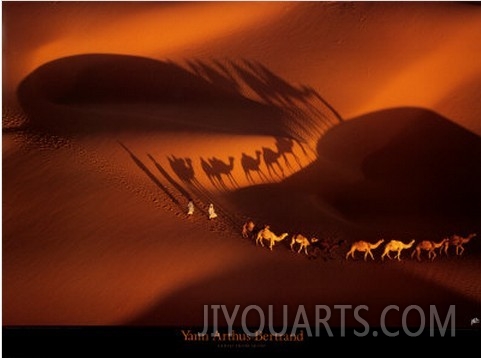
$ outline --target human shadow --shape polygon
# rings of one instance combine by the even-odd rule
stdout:
[[[163,191],[171,201],[177,205],[180,205],[179,201],[173,196],[170,192],[159,180],[147,167],[128,147],[121,142],[117,141],[122,148],[129,154],[131,158],[134,162],[147,176],[147,177]]]
[[[168,172],[163,168],[161,164],[159,164],[151,154],[148,154],[149,159],[153,162],[156,167],[161,175],[175,188],[179,191],[179,193],[185,197],[187,199],[191,198],[193,196],[176,181],[172,178]]]

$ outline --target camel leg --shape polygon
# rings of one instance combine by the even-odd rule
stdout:
[[[431,262],[432,261],[433,261],[437,255],[434,250],[429,253],[432,254]]]
[[[462,246],[458,247],[460,248],[460,252],[459,255],[461,256],[462,255],[464,251],[464,247]]]
[[[368,251],[370,256],[372,259],[373,261],[374,259],[372,252],[370,250]]]
[[[293,245],[295,244],[295,240],[293,239],[290,244],[290,247],[293,252],[294,250]]]
[[[300,245],[299,250],[298,249],[297,253],[300,253],[303,247],[304,246]]]
[[[389,254],[389,251],[385,251],[382,255],[381,257],[382,261],[384,261],[384,257],[386,256],[390,259],[392,259]]]
[[[307,246],[305,246],[304,249],[305,254],[308,255],[307,248]]]
[[[401,250],[400,250],[395,258],[397,257],[398,261],[401,261],[400,254],[401,256]]]
[[[366,250],[364,256],[364,261],[367,261],[367,256],[369,252],[370,251]]]
[[[353,250],[350,250],[346,255],[346,261],[348,259],[349,255],[353,255],[352,256],[354,259],[354,255]]]

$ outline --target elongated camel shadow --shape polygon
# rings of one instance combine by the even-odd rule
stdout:
[[[249,183],[255,184],[255,181],[251,173],[252,172],[256,172],[261,182],[266,182],[269,180],[260,167],[261,163],[261,158],[262,152],[259,150],[255,150],[255,157],[250,156],[245,153],[242,153],[241,161],[241,165],[243,169],[245,176]]]

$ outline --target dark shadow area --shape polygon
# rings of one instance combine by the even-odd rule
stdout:
[[[175,63],[125,55],[88,54],[62,58],[43,65],[28,75],[21,83],[18,90],[18,97],[22,107],[29,119],[28,124],[31,129],[62,135],[86,135],[97,132],[182,130],[279,136],[303,139],[309,131],[306,127],[311,126],[310,134],[314,133],[312,126],[319,127],[317,120],[295,105],[295,101],[304,103],[314,97],[305,87],[294,87],[259,63],[249,69],[231,62],[214,61],[210,64],[196,60],[186,62],[186,69]],[[251,87],[261,100],[246,98],[241,88],[247,86]],[[290,107],[285,109],[282,103],[288,103]],[[298,130],[302,123],[304,130]],[[320,110],[329,112],[327,107]]]
[[[417,238],[437,240],[451,234],[477,232],[481,230],[481,143],[481,138],[437,113],[421,108],[395,108],[371,113],[346,121],[329,131],[318,143],[318,157],[315,162],[277,184],[263,185],[241,189],[231,194],[231,199],[240,209],[251,217],[292,230],[318,232],[340,229],[349,239],[370,237],[384,234],[407,240],[413,235]],[[271,166],[275,166],[276,153],[269,149]]]
[[[318,151],[324,155],[330,155],[332,159],[344,159],[344,163],[359,166],[363,177],[352,184],[345,187],[345,192],[333,198],[326,191],[321,194],[351,219],[402,215],[427,219],[436,218],[440,220],[453,219],[479,220],[481,211],[481,138],[438,114],[428,110],[417,108],[399,108],[376,112],[357,118],[334,129],[319,142]],[[346,148],[350,148],[351,153],[347,152]]]
[[[469,326],[471,317],[480,307],[479,303],[458,293],[445,288],[434,282],[424,280],[393,268],[402,263],[392,262],[385,265],[379,263],[351,262],[342,264],[335,261],[327,262],[303,260],[286,260],[282,267],[267,260],[260,270],[259,264],[247,263],[241,267],[232,268],[226,272],[219,272],[199,282],[193,282],[168,296],[163,298],[130,321],[124,323],[128,326],[175,325],[182,327],[204,327],[204,306],[208,307],[208,323],[211,330],[213,323],[212,305],[224,304],[230,315],[238,304],[239,310],[233,325],[240,327],[242,313],[249,305],[254,304],[260,308],[264,314],[266,327],[268,320],[269,304],[273,309],[270,316],[274,325],[281,328],[285,323],[292,328],[298,308],[302,305],[305,310],[308,322],[314,327],[315,321],[315,305],[327,305],[331,313],[327,323],[332,327],[341,327],[341,322],[345,322],[345,327],[355,327],[363,330],[363,324],[368,324],[371,328],[379,326],[382,314],[386,307],[393,305],[399,306],[399,310],[391,310],[383,317],[386,327],[401,328],[403,311],[410,305],[415,305],[421,309],[426,319],[425,324],[429,325],[429,315],[432,304],[443,323],[451,304],[455,306],[455,318],[456,328]],[[415,310],[406,316],[406,324],[410,327],[420,327],[420,312]],[[248,327],[260,327],[259,312],[254,310],[244,318]],[[365,305],[369,308],[358,312],[363,321],[357,320],[353,313],[355,306]],[[220,328],[228,328],[222,312],[219,308],[218,322]],[[335,309],[333,305],[352,305],[345,312],[345,318],[341,319],[341,309]],[[436,265],[441,272],[444,268],[442,261],[428,265]],[[282,312],[283,305],[287,305],[287,316]],[[259,248],[267,255],[271,254],[268,250]],[[302,274],[292,274],[293,270]],[[276,250],[285,250],[276,246]],[[415,266],[419,263],[409,262]]]
[[[85,134],[101,131],[131,130],[135,131],[152,130],[174,130],[187,129],[197,131],[212,131],[254,134],[288,135],[284,122],[287,118],[281,109],[254,101],[243,96],[239,92],[227,91],[222,87],[188,71],[173,62],[164,62],[133,56],[92,54],[67,57],[50,62],[38,68],[23,80],[18,91],[19,98],[23,108],[30,118],[29,124],[36,128],[64,134]]]

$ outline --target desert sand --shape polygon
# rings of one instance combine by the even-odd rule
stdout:
[[[311,321],[315,305],[367,305],[370,309],[361,316],[372,326],[379,326],[380,312],[390,304],[402,308],[385,317],[387,325],[400,327],[402,309],[415,304],[427,311],[432,304],[444,315],[451,304],[456,306],[456,327],[470,328],[470,320],[481,315],[481,79],[481,7],[474,3],[352,3],[348,2],[198,3],[61,3],[3,3],[3,219],[3,326],[124,326],[203,327],[203,305],[249,306],[288,308],[290,324],[299,305],[304,305]],[[361,252],[353,259],[344,259],[353,241],[439,241],[454,234],[464,236],[477,232],[462,256],[440,254],[434,261],[410,259],[414,246],[402,252],[401,260],[380,260],[384,244],[372,251],[375,259],[365,262]],[[290,237],[297,233],[343,243],[329,256],[310,257],[289,250]],[[267,225],[277,234],[290,234],[271,250],[241,236],[242,224],[250,218],[260,227]],[[206,208],[212,202],[219,217],[209,221]],[[187,217],[187,203],[191,197],[195,206],[194,215]],[[340,326],[339,312],[333,312],[332,327]],[[348,313],[346,325],[356,327],[359,323]],[[416,326],[420,317],[412,313],[407,323]],[[254,314],[247,321],[254,326],[258,323]],[[275,324],[282,324],[282,316],[276,315]]]

